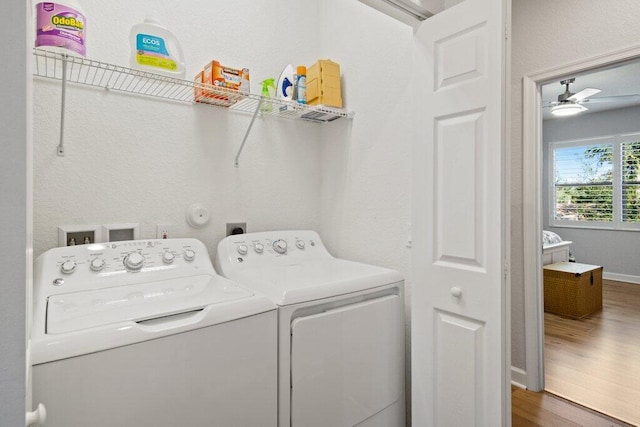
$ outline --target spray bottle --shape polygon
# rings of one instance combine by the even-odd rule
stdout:
[[[275,91],[275,78],[270,78],[261,82],[262,86],[262,90],[261,94],[263,98],[262,103],[260,108],[261,112],[268,112],[272,111],[272,106],[271,102],[266,99],[271,97],[272,92],[268,89],[271,88],[274,93]]]

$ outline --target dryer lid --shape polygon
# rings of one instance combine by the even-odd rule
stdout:
[[[280,306],[321,299],[371,289],[382,286],[403,282],[403,277],[399,272],[385,268],[334,258],[329,259],[293,262],[288,264],[283,263],[258,266],[231,271],[229,278],[267,296]]]
[[[232,282],[221,277],[206,274],[179,278],[70,293],[57,294],[49,296],[47,304],[46,334],[55,334],[71,332],[131,320],[136,322],[198,310],[213,304],[218,304],[252,297],[252,293]]]

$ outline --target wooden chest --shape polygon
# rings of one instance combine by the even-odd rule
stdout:
[[[581,318],[598,310],[602,309],[602,275],[603,267],[592,265],[568,262],[562,262],[544,266],[544,310],[548,312],[575,318]]]

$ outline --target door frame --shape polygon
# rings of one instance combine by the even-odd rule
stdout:
[[[556,67],[540,72],[523,76],[523,160],[523,188],[523,222],[524,270],[526,385],[527,389],[534,391],[544,391],[544,311],[542,277],[542,164],[542,136],[541,85],[558,80],[569,75],[633,59],[640,58],[640,44]]]

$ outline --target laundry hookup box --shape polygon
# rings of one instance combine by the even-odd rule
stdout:
[[[561,262],[543,266],[544,290],[544,311],[574,318],[581,318],[602,309],[602,277],[603,267],[599,266],[570,262]]]

